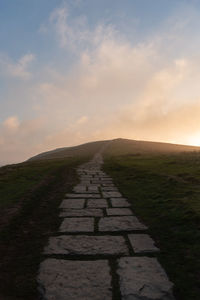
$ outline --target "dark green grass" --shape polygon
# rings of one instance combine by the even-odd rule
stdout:
[[[124,195],[131,201],[134,210],[137,216],[149,226],[149,231],[162,251],[158,258],[165,268],[170,278],[175,284],[175,294],[178,300],[200,300],[200,198],[200,153],[184,153],[164,155],[159,154],[155,155],[147,155],[136,154],[111,157],[107,151],[105,162],[105,170],[113,177],[116,184]]]
[[[62,159],[62,160],[38,161],[34,162],[24,163],[14,165],[10,165],[0,168],[0,207],[2,208],[11,206],[18,203],[22,199],[23,199],[26,194],[26,192],[30,191],[48,175],[55,171],[65,164],[76,160],[76,158],[69,158],[66,160]]]
[[[82,158],[69,158],[64,160],[46,161],[28,163],[11,166],[3,168],[2,181],[5,185],[0,193],[3,200],[3,211],[6,212],[6,209],[10,209],[14,205],[18,205],[18,211],[12,218],[7,225],[1,228],[0,237],[0,299],[11,300],[34,300],[38,299],[37,286],[36,278],[40,262],[44,258],[42,254],[44,247],[47,243],[49,236],[53,235],[60,223],[58,207],[66,192],[70,192],[72,188],[78,181],[75,169],[78,165],[86,160],[86,157]]]

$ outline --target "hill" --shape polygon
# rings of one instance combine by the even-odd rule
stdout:
[[[175,284],[176,300],[199,300],[200,236],[199,232],[200,220],[200,147],[121,139],[111,140],[91,142],[73,147],[60,148],[34,156],[24,163],[0,167],[0,263],[1,267],[0,272],[1,285],[0,290],[0,299],[19,300],[34,300],[38,299],[36,278],[44,247],[52,233],[60,226],[59,210],[58,208],[66,192],[71,192],[74,185],[78,183],[78,177],[75,171],[76,167],[92,158],[97,151],[103,151],[104,157],[104,170],[111,175],[115,183],[126,198],[128,198],[136,215],[149,227],[149,232],[161,250],[159,260],[165,268],[170,278]]]
[[[91,142],[72,147],[60,148],[50,151],[39,154],[29,159],[29,161],[49,159],[57,159],[57,158],[61,159],[69,157],[73,157],[81,155],[81,156],[85,156],[98,151],[103,147],[105,152],[106,153],[112,155],[134,154],[155,153],[172,153],[183,152],[200,151],[200,147],[193,146],[181,145],[166,143],[142,141],[118,138],[119,139],[100,141]]]
[[[39,154],[29,159],[28,161],[42,160],[51,159],[61,159],[65,158],[81,156],[82,157],[90,155],[98,151],[110,141],[94,141],[96,142],[91,142],[72,147],[70,147],[60,148]]]

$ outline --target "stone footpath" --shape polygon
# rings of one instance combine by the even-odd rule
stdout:
[[[38,277],[39,288],[42,299],[51,300],[121,300],[153,300],[174,300],[172,292],[173,284],[169,281],[165,272],[155,257],[159,250],[147,233],[147,227],[139,221],[132,211],[129,202],[122,196],[114,185],[111,178],[101,171],[102,159],[101,154],[97,154],[94,159],[78,168],[78,173],[81,179],[81,183],[74,188],[74,193],[67,194],[60,207],[60,216],[63,220],[58,232],[50,238],[47,246],[44,251],[45,259],[41,264]]]

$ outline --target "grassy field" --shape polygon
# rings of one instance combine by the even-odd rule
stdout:
[[[200,193],[200,155],[199,148],[175,145],[117,139],[113,141],[90,143],[67,149],[62,149],[40,155],[25,163],[7,166],[0,168],[0,300],[38,300],[36,277],[40,262],[43,258],[42,253],[44,247],[47,243],[48,238],[56,231],[60,223],[58,215],[58,207],[66,192],[70,192],[72,188],[78,181],[75,169],[79,164],[90,159],[102,147],[107,146],[104,151],[105,161],[105,169],[114,179],[116,184],[124,195],[130,200],[137,216],[149,226],[150,233],[162,251],[158,258],[167,271],[170,278],[175,284],[175,293],[178,300],[199,300],[200,288]]]
[[[1,221],[0,234],[0,299],[5,300],[34,300],[38,299],[36,280],[39,264],[42,259],[42,251],[49,237],[58,227],[60,223],[59,216],[58,207],[66,192],[70,192],[72,188],[78,181],[75,169],[79,164],[89,159],[91,156],[80,156],[71,158],[30,162],[8,166],[0,168],[0,217]]]
[[[160,261],[165,268],[170,278],[175,284],[175,294],[178,300],[200,300],[200,197],[200,152],[176,153],[165,154],[135,153],[122,155],[123,151],[116,148],[110,147],[105,154],[105,171],[111,175],[122,193],[131,201],[134,210],[136,214],[145,224],[149,226],[149,231],[151,235],[156,241],[161,250],[159,257]],[[126,147],[126,153],[128,152]]]

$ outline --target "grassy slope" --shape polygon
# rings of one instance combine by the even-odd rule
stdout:
[[[8,213],[14,206],[17,209],[7,225],[3,224],[0,233],[0,299],[9,299],[32,300],[38,299],[36,287],[36,276],[40,262],[42,258],[42,251],[47,242],[48,238],[59,226],[58,207],[65,193],[70,190],[78,181],[75,170],[75,167],[91,157],[82,156],[84,157],[69,158],[61,160],[42,161],[19,164],[0,168],[0,203],[2,215],[9,217]]]
[[[95,141],[97,142],[92,142],[88,143],[73,147],[69,147],[65,148],[57,149],[47,152],[42,153],[31,158],[30,161],[38,160],[43,159],[53,159],[71,157],[84,156],[91,155],[96,152],[99,151],[100,148],[107,144],[108,141]]]
[[[132,154],[118,155],[123,153],[123,146],[120,150],[111,146],[106,152],[105,169],[114,179],[116,184],[124,195],[131,201],[134,210],[137,216],[143,220],[149,227],[150,233],[157,242],[161,250],[159,258],[176,287],[175,292],[178,300],[199,300],[200,290],[200,231],[200,154],[195,152],[172,154],[174,153],[166,154],[157,153],[151,154],[135,154],[131,150]]]
[[[189,300],[196,299],[199,264],[199,249],[197,228],[199,224],[199,175],[198,171],[199,161],[198,155],[182,156],[182,161],[176,156],[148,156],[144,153],[163,152],[164,148],[169,151],[192,150],[196,148],[122,140],[116,140],[108,145],[107,154],[112,152],[112,158],[107,159],[106,168],[113,176],[122,190],[132,201],[136,211],[150,226],[151,233],[158,242],[162,250],[161,259],[164,263],[172,279],[176,284],[179,295],[183,295],[181,300]],[[0,168],[0,299],[5,300],[34,300],[38,299],[35,280],[39,264],[42,258],[42,251],[47,242],[48,238],[59,227],[58,208],[59,204],[65,192],[70,190],[77,180],[74,168],[80,163],[90,158],[105,142],[88,143],[69,150],[56,151],[57,160],[52,154],[43,160],[30,161],[26,163]],[[143,153],[142,156],[135,155],[118,156],[127,153]],[[183,292],[178,291],[183,288]],[[189,243],[193,244],[192,248]]]

